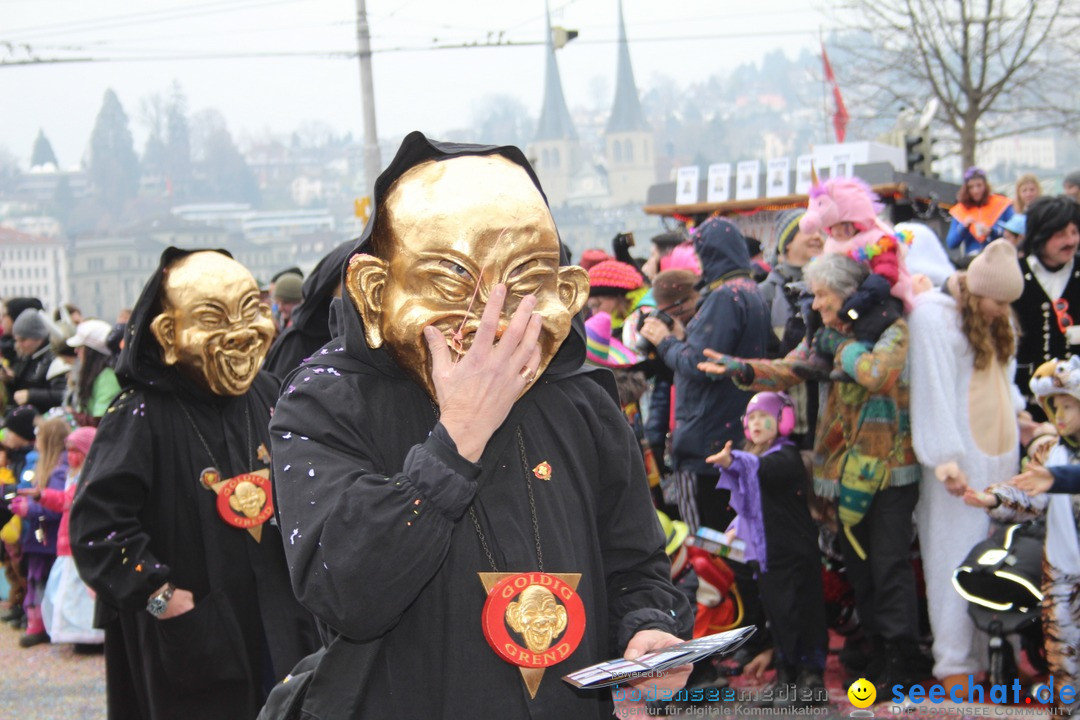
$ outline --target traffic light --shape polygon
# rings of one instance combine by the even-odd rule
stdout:
[[[922,152],[923,136],[919,135],[906,135],[904,139],[904,143],[907,167],[908,172],[924,174],[924,165],[926,158]]]
[[[905,136],[904,143],[908,172],[930,177],[934,176],[931,166],[934,158],[932,151],[933,139],[928,128],[924,128],[920,134],[910,134]]]

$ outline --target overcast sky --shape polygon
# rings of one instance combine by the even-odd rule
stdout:
[[[128,114],[140,154],[146,133],[139,119],[140,99],[153,93],[167,93],[174,79],[180,82],[193,112],[209,107],[220,109],[237,138],[289,132],[309,120],[363,137],[357,59],[318,56],[356,51],[356,0],[140,0],[0,0],[0,61],[78,57],[109,59],[109,63],[0,65],[0,92],[5,110],[0,126],[0,144],[27,165],[38,128],[45,130],[63,167],[76,166],[84,153],[105,90],[113,87]],[[513,95],[537,115],[543,92],[544,48],[537,46],[402,51],[398,48],[431,48],[434,44],[485,43],[489,36],[513,42],[541,42],[545,36],[543,0],[367,0],[375,56],[373,61],[378,133],[383,139],[419,128],[432,135],[470,125],[475,104],[491,94]],[[673,0],[624,0],[624,11],[635,75],[641,89],[668,77],[682,87],[745,62],[760,60],[766,52],[782,46],[792,56],[803,48],[816,48],[823,17],[804,0]],[[563,84],[570,107],[609,107],[615,87],[617,0],[551,0],[552,24],[579,30],[580,36],[558,53]],[[247,58],[207,57],[255,53]]]

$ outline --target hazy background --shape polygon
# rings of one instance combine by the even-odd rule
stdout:
[[[287,134],[314,122],[360,139],[362,132],[357,59],[341,56],[356,50],[356,5],[350,0],[220,0],[213,2],[87,0],[0,0],[0,42],[0,92],[8,109],[0,126],[0,144],[26,165],[39,127],[49,138],[62,168],[76,166],[83,156],[105,89],[113,87],[129,116],[137,149],[143,146],[147,131],[138,114],[141,98],[167,92],[174,79],[183,88],[191,113],[210,106],[221,111],[240,147],[271,135]],[[377,124],[380,137],[392,139],[417,128],[436,136],[472,125],[477,103],[491,94],[515,96],[534,117],[539,113],[543,90],[544,48],[540,45],[434,50],[433,45],[498,41],[543,43],[545,10],[542,2],[371,0],[367,5],[373,45]],[[740,63],[759,62],[768,51],[782,48],[791,56],[816,47],[824,16],[805,2],[774,0],[740,3],[723,0],[624,0],[624,14],[639,90],[675,85],[682,88],[730,73]],[[569,107],[609,112],[614,90],[617,4],[612,0],[573,0],[551,5],[552,24],[578,30],[581,35],[557,53]],[[13,65],[27,59],[93,58],[91,63]]]

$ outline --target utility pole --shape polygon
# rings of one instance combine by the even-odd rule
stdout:
[[[367,196],[373,197],[374,185],[381,168],[381,158],[377,137],[372,70],[372,54],[369,28],[366,10],[366,0],[357,0],[357,33],[364,132],[365,189]]]

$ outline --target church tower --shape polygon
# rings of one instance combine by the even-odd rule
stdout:
[[[545,2],[546,20],[546,64],[544,98],[535,138],[528,148],[528,156],[536,171],[551,207],[555,208],[565,204],[570,188],[571,179],[581,163],[582,154],[578,137],[573,125],[563,92],[556,58],[549,11]]]
[[[605,156],[611,205],[638,204],[645,202],[648,189],[655,181],[655,158],[653,133],[646,121],[641,107],[630,58],[623,15],[622,1],[618,0],[618,52],[616,90],[612,112],[605,131]]]

